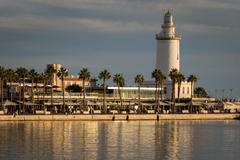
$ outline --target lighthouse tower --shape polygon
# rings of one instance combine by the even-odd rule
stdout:
[[[181,38],[177,35],[175,31],[175,27],[172,13],[169,11],[167,11],[164,15],[163,23],[161,32],[156,35],[157,45],[156,67],[156,68],[161,70],[163,74],[167,77],[168,80],[170,80],[169,76],[168,76],[170,71],[174,68],[178,70],[180,70],[180,46],[179,48],[180,40]]]

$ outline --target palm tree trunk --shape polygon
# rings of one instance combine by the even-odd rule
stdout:
[[[122,99],[121,90],[119,86],[119,91],[120,101],[121,109],[123,105],[122,103]]]
[[[43,101],[44,113],[45,111],[45,100],[46,86],[46,82],[44,81],[43,94]]]
[[[193,96],[193,82],[191,82],[191,100]]]
[[[172,102],[173,104],[172,109],[172,113],[175,113],[175,82],[173,79],[172,86]]]
[[[65,91],[64,82],[64,78],[62,76],[62,89],[63,103],[63,111],[65,114]]]
[[[160,94],[159,84],[158,86],[157,99],[157,108],[159,108],[159,104]]]
[[[23,96],[22,94],[23,98],[23,111],[25,114],[25,77],[23,77]]]
[[[10,95],[10,87],[11,86],[7,85],[7,99],[9,99]]]
[[[163,87],[163,83],[162,80],[160,84],[161,92],[160,90],[161,97],[161,101],[163,101],[163,91],[164,93]],[[161,108],[161,112],[163,112],[164,106],[162,104]]]
[[[155,105],[154,110],[156,110],[157,106],[158,102],[157,104],[157,99],[158,85],[156,81],[155,83]]]
[[[161,102],[163,99],[163,83],[162,81],[160,85],[162,86],[160,86],[161,90],[161,93],[160,91],[161,95]]]
[[[21,100],[21,90],[22,90],[21,86],[21,82],[19,82],[19,93],[18,98],[20,102]],[[19,104],[20,106],[21,108],[21,103]]]
[[[12,81],[10,81],[10,99],[12,102],[13,98],[11,89],[12,87]]]
[[[1,77],[1,107],[3,107],[3,79]]]
[[[181,84],[178,84],[178,102],[180,102],[180,96],[179,98],[180,94]]]
[[[104,113],[108,112],[107,111],[106,104],[106,93],[105,82],[105,78],[103,81],[104,92],[103,95],[103,105]]]
[[[140,94],[141,89],[140,91],[140,84],[138,87],[138,107],[140,107],[141,99],[140,95],[141,93]],[[143,108],[140,109],[143,111]]]
[[[39,101],[39,94],[38,83],[36,81],[36,87],[37,97],[37,101]]]
[[[193,92],[193,82],[191,80],[191,100],[190,109],[190,113],[192,113],[192,108],[193,108],[192,104]]]
[[[86,108],[85,97],[85,80],[83,78],[83,107]]]
[[[33,103],[34,96],[33,98],[34,95],[33,94],[33,83],[34,83],[32,79],[31,84],[31,103]]]

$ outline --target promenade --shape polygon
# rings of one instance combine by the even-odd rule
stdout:
[[[239,114],[234,113],[236,114],[127,114],[117,114],[113,115],[109,114],[103,114],[83,115],[15,115],[17,116],[9,115],[1,115],[0,117],[0,121],[113,121],[111,120],[119,121],[123,121],[130,120],[128,121],[135,120],[225,120],[238,119],[240,118],[240,114],[238,113]]]

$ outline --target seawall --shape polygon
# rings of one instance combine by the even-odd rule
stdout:
[[[0,121],[110,121],[114,120],[118,121],[133,120],[227,120],[240,118],[240,114],[158,114],[160,115],[154,114],[131,114],[127,115],[122,114],[108,115],[100,115],[94,114],[96,115],[16,115],[15,117],[12,115],[1,115],[0,117]]]

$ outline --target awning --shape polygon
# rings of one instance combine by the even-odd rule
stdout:
[[[35,106],[39,105],[39,104],[28,102],[24,102],[24,105],[31,106]],[[23,101],[21,101],[17,100],[16,102],[20,104],[23,104]]]
[[[189,106],[189,104],[187,103],[175,103],[175,106]]]
[[[4,107],[9,106],[15,106],[19,104],[16,104],[16,103],[9,100],[7,100],[3,102],[3,105]]]
[[[65,102],[65,105],[68,106],[77,106],[81,104],[79,103],[69,102]],[[55,102],[53,103],[52,104],[55,105],[63,105],[63,102]],[[43,104],[46,105],[51,106],[51,104],[50,102],[45,103]]]
[[[189,106],[189,103],[177,103],[176,101],[175,106]],[[175,103],[170,101],[169,101],[165,102],[169,104],[169,105],[173,105]]]

